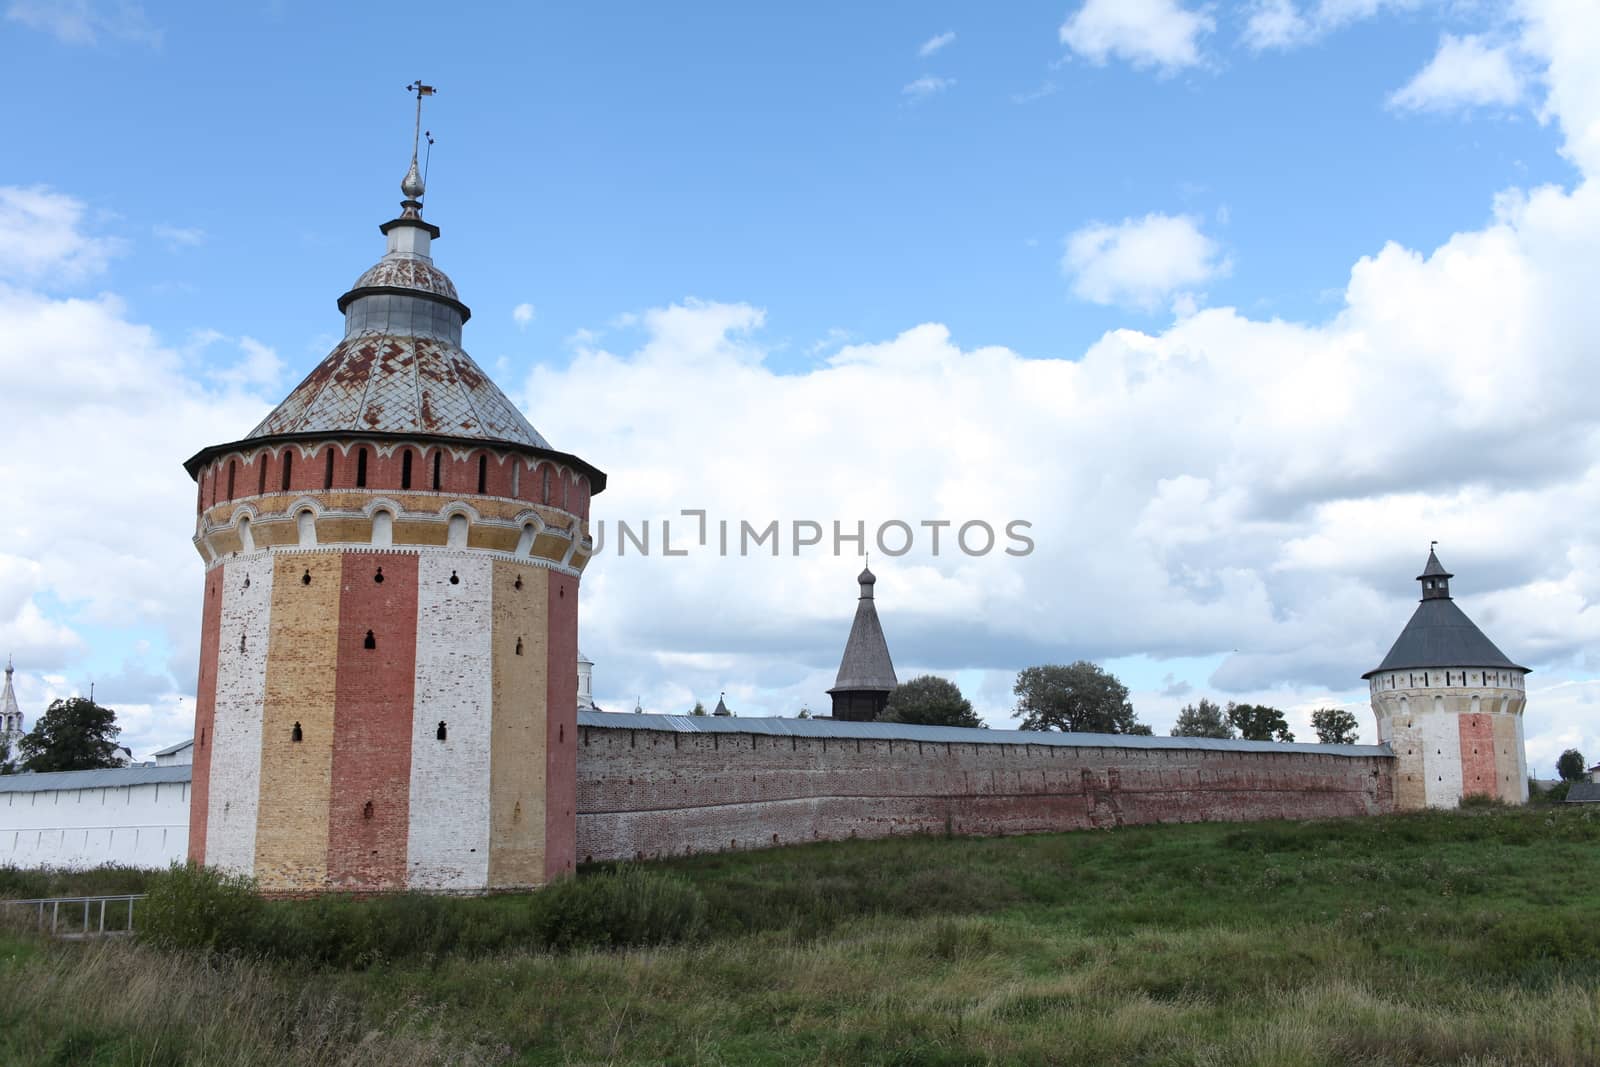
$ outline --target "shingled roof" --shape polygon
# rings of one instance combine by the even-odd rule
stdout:
[[[860,592],[857,609],[834,685],[828,692],[845,691],[891,691],[898,685],[882,627],[875,608],[874,595],[875,575],[865,568],[858,577]]]
[[[1409,621],[1380,665],[1363,675],[1364,680],[1383,671],[1457,667],[1510,669],[1526,672],[1530,670],[1513,662],[1488,638],[1454,602],[1449,593],[1449,580],[1452,576],[1430,550],[1428,562],[1418,580],[1423,583],[1423,598]]]

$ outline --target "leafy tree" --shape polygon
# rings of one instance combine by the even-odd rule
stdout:
[[[1238,730],[1242,738],[1246,740],[1292,742],[1294,737],[1281,710],[1266,705],[1238,704],[1230,702],[1227,708],[1227,716],[1230,724]]]
[[[1203,698],[1196,704],[1187,705],[1181,710],[1170,736],[1180,737],[1233,738],[1235,733],[1222,708],[1213,701]]]
[[[1340,708],[1322,708],[1312,712],[1311,721],[1321,744],[1356,744],[1359,734],[1359,724],[1355,715],[1348,711]]]
[[[114,710],[102,707],[84,697],[54,701],[29,732],[17,743],[24,769],[40,772],[95,769],[121,766],[119,751],[115,741],[121,730],[116,724]]]
[[[690,713],[691,716],[705,716],[708,714],[702,702],[697,701]]]
[[[1013,716],[1022,719],[1021,730],[1149,734],[1150,728],[1139,723],[1128,697],[1128,690],[1117,678],[1094,663],[1081,660],[1069,665],[1045,665],[1026,668],[1018,674],[1013,691],[1018,698]]]
[[[17,768],[13,760],[13,754],[9,740],[0,738],[0,775],[7,775],[16,773]]]
[[[1567,782],[1581,781],[1586,777],[1587,763],[1582,753],[1575,749],[1568,749],[1563,752],[1558,759],[1556,765],[1559,778]]]
[[[880,721],[946,726],[981,727],[985,725],[956,685],[946,679],[932,675],[922,675],[901,684],[890,693],[884,712],[879,717]]]

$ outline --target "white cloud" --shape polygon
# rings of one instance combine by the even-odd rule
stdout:
[[[533,322],[536,316],[536,308],[530,303],[525,302],[516,305],[512,311],[512,318],[520,329]]]
[[[74,666],[92,651],[84,630],[91,627],[96,642],[150,638],[158,645],[138,667],[145,673],[166,673],[175,658],[173,684],[192,691],[201,573],[192,543],[194,488],[180,464],[203,445],[236,438],[260,419],[269,404],[255,391],[277,380],[279,362],[271,350],[248,338],[238,341],[238,358],[213,358],[222,369],[202,379],[194,376],[195,355],[222,340],[212,332],[198,332],[187,355],[163,345],[152,330],[131,320],[116,296],[58,297],[0,281],[0,379],[6,383],[5,416],[0,422],[0,482],[6,498],[0,525],[0,642],[17,654],[19,673]],[[40,238],[23,251],[20,265],[14,246],[6,275],[52,280],[90,275],[109,253],[79,227],[86,210],[67,196],[0,187],[0,206]],[[135,736],[135,747],[173,740]],[[116,693],[102,693],[115,707]]]
[[[8,235],[0,245],[0,280],[36,284],[80,281],[103,270],[110,258],[121,250],[120,240],[84,233],[86,207],[78,200],[41,186],[28,187],[0,186],[0,231]]]
[[[1214,30],[1215,22],[1208,13],[1183,7],[1177,0],[1088,0],[1059,27],[1059,40],[1077,54],[1099,65],[1117,57],[1138,68],[1154,67],[1167,74],[1201,63],[1200,38]]]
[[[902,90],[903,95],[910,97],[914,101],[920,101],[942,92],[956,85],[955,79],[935,76],[923,76],[905,85]]]
[[[1483,36],[1459,37],[1445,33],[1435,56],[1408,83],[1389,97],[1390,106],[1400,110],[1417,111],[1441,111],[1490,106],[1508,107],[1517,104],[1522,98],[1525,87],[1507,45],[1490,45]]]
[[[1183,297],[1180,310],[1191,314],[1195,305],[1191,289],[1228,272],[1230,266],[1217,243],[1202,232],[1194,216],[1153,213],[1139,219],[1127,219],[1116,225],[1093,223],[1068,236],[1062,267],[1078,297],[1100,304],[1120,304],[1151,310],[1173,297]]]
[[[1313,43],[1328,34],[1356,22],[1371,18],[1387,10],[1403,11],[1417,8],[1422,0],[1326,0],[1301,6],[1293,0],[1253,0],[1242,37],[1244,45],[1255,51],[1287,50]]]
[[[956,40],[956,35],[954,31],[948,31],[934,36],[923,43],[918,50],[918,55],[923,58],[930,57]]]
[[[5,19],[49,34],[69,45],[93,45],[105,38],[125,40],[152,47],[159,47],[163,39],[162,31],[152,26],[140,5],[126,2],[102,3],[91,0],[15,0],[6,8]]]
[[[151,227],[151,232],[169,248],[175,250],[182,248],[197,247],[207,240],[207,231],[197,227],[179,227],[166,224],[157,224]]]
[[[1373,737],[1358,675],[1378,662],[1415,606],[1414,573],[1437,537],[1463,606],[1510,655],[1540,669],[1526,728],[1533,765],[1570,744],[1599,750],[1600,548],[1600,414],[1588,401],[1600,311],[1589,284],[1600,268],[1600,186],[1586,177],[1571,189],[1540,188],[1498,198],[1492,220],[1425,251],[1387,244],[1353,265],[1333,317],[1314,323],[1259,321],[1230,308],[1202,309],[1158,332],[1111,330],[1078,359],[1028,359],[1002,348],[958,346],[936,322],[843,349],[804,374],[769,367],[759,308],[696,302],[639,314],[643,343],[613,352],[594,339],[567,368],[538,367],[524,386],[531,418],[553,441],[607,468],[611,486],[595,503],[597,519],[674,519],[675,542],[692,526],[678,510],[704,507],[713,519],[956,519],[1031,519],[1038,550],[1024,559],[951,555],[874,558],[880,611],[901,673],[961,673],[981,710],[1003,725],[1012,670],[1049,659],[1148,657],[1155,666],[1135,701],[1158,728],[1198,694],[1286,706],[1298,734],[1315,706],[1347,704]],[[854,605],[855,557],[616,557],[614,544],[585,574],[583,626],[603,703],[677,711],[726,689],[751,714],[822,707]],[[1580,60],[1600,47],[1566,23],[1546,76],[1573,158],[1587,161],[1600,100]],[[1175,277],[1194,279],[1218,262],[1214,252]],[[1169,658],[1212,664],[1199,673],[1160,665]]]

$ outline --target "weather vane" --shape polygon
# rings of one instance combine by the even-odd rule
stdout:
[[[437,93],[435,87],[427,85],[418,79],[406,87],[407,91],[415,93],[417,99],[413,146],[413,154],[410,167],[402,184],[402,192],[410,199],[419,201],[425,190],[425,180],[418,168],[418,151],[421,139],[420,113],[423,98]],[[433,140],[430,133],[428,138],[430,159]]]

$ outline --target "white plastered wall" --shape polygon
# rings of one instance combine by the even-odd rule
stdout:
[[[443,890],[481,889],[488,881],[490,830],[490,751],[492,704],[492,560],[461,552],[424,550],[420,555],[415,692],[413,721],[408,843],[408,884],[416,889]],[[436,735],[439,722],[445,722],[447,739],[440,743]],[[448,582],[452,570],[462,579],[458,585]]]
[[[228,562],[224,568],[214,717],[212,729],[205,858],[208,865],[238,873],[253,873],[260,786],[261,737],[266,677],[273,570],[271,553],[263,552]]]

